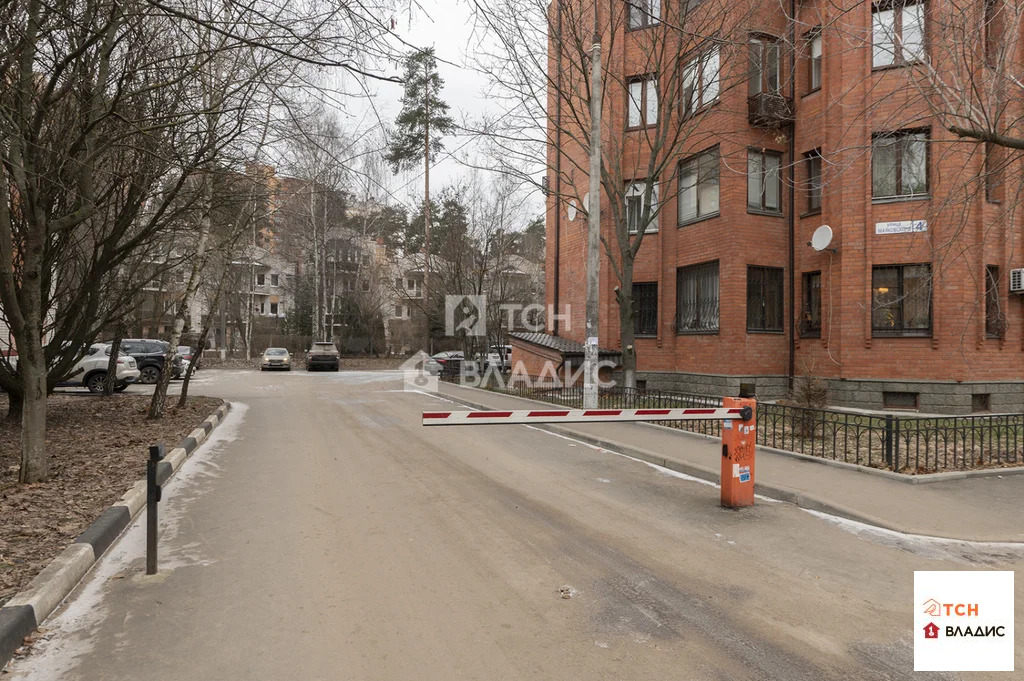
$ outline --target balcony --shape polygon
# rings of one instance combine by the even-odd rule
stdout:
[[[762,92],[748,98],[748,120],[751,125],[764,128],[775,128],[793,123],[794,119],[792,99],[776,92]]]

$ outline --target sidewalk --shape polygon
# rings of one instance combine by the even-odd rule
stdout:
[[[1024,475],[978,477],[919,485],[908,484],[877,475],[825,465],[760,449],[757,453],[755,475],[757,493],[801,506],[903,533],[972,541],[1024,542]],[[719,482],[720,441],[652,424],[603,423],[541,427],[706,480]],[[442,382],[440,393],[475,409],[522,409],[543,403]]]

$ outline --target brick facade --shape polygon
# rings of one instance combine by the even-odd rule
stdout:
[[[679,172],[659,176],[658,231],[647,234],[636,259],[633,282],[657,282],[657,334],[636,339],[638,377],[650,386],[704,392],[738,385],[740,378],[754,377],[762,397],[784,397],[789,377],[809,373],[829,379],[832,403],[882,409],[885,393],[913,393],[921,411],[964,413],[984,403],[998,411],[1024,410],[1024,296],[1009,294],[1009,270],[1024,267],[1018,244],[1024,233],[1022,216],[1007,217],[1007,206],[985,200],[982,145],[954,139],[931,115],[917,88],[909,85],[911,67],[872,68],[872,2],[807,0],[796,3],[797,22],[789,26],[778,2],[723,3],[737,19],[721,49],[721,93],[679,147],[678,159],[716,146],[719,153],[719,211],[711,217],[678,224]],[[549,305],[572,308],[569,322],[557,334],[582,342],[584,338],[586,215],[569,220],[569,204],[587,192],[585,151],[550,123],[547,288]],[[625,2],[602,0],[605,29],[605,140],[623,140],[622,164],[643,162],[643,145],[623,122],[627,102],[622,89],[646,41],[665,25],[627,32],[622,15]],[[927,134],[927,191],[909,198],[879,199],[873,190],[872,141],[879,132],[920,130]],[[921,264],[931,266],[930,327],[897,336],[873,328],[872,315],[891,288],[873,281],[873,267]],[[748,37],[767,33],[782,37],[781,92],[792,99],[793,125],[755,126],[748,123]],[[677,333],[677,268],[718,261],[719,325],[714,333]],[[748,330],[748,270],[752,266],[784,269],[782,329],[767,331]],[[771,215],[748,210],[748,150],[777,152],[782,155],[781,212]],[[615,278],[607,255],[602,252],[600,337],[603,345],[620,348]],[[801,281],[809,272],[820,272],[820,333],[801,332],[806,301]],[[995,337],[986,329],[986,269],[998,267],[997,289],[1002,332]],[[823,172],[820,210],[809,210],[807,151],[821,150]],[[807,46],[816,27],[821,27],[821,88],[811,88]],[[926,232],[876,234],[876,224],[926,220]],[[828,224],[835,234],[829,250],[815,251],[808,244],[817,227]],[[603,191],[602,230],[606,239],[614,240],[611,207]],[[1020,187],[1018,163],[1006,168],[1006,197]],[[943,4],[926,0],[925,37]],[[577,12],[579,4],[555,1],[551,14]],[[791,68],[787,37],[796,35],[795,68]],[[551,91],[548,112],[554,122],[560,99]],[[890,324],[884,310],[876,312],[876,324]],[[713,11],[715,0],[704,0],[699,9]],[[552,46],[551,68],[558,64],[559,52]]]

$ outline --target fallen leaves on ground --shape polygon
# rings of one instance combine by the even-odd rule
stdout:
[[[19,485],[17,481],[20,459],[20,423],[6,421],[7,397],[0,394],[0,519],[0,606],[12,597],[137,481],[145,477],[145,465],[150,445],[162,442],[171,450],[217,408],[220,399],[193,396],[183,409],[168,408],[163,419],[149,422],[146,417],[151,397],[144,395],[115,395],[108,398],[83,393],[50,396],[47,409],[47,445],[51,478],[43,483]]]

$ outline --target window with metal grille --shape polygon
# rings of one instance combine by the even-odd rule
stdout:
[[[931,336],[931,264],[877,266],[872,268],[872,328],[874,336]]]
[[[783,291],[784,271],[780,268],[748,266],[747,271],[747,332],[783,332]]]
[[[804,337],[820,337],[821,331],[821,271],[803,273],[803,308],[800,326],[800,334]]]
[[[779,171],[781,163],[781,154],[754,150],[748,150],[748,210],[776,213],[781,213],[782,209],[781,196],[782,191],[781,176]]]
[[[924,131],[897,131],[875,134],[872,143],[872,174],[873,198],[878,199],[924,195],[928,194],[928,133]]]
[[[646,282],[642,283],[634,283],[632,289],[633,310],[634,318],[634,333],[638,336],[652,336],[657,335],[657,282]]]
[[[720,289],[718,260],[691,266],[677,268],[676,317],[677,332],[683,334],[689,333],[694,334],[717,333],[719,329]]]
[[[985,311],[986,335],[991,338],[1002,338],[1006,330],[1006,319],[1001,309],[998,285],[999,277],[999,266],[989,265],[986,267],[985,288]]]

